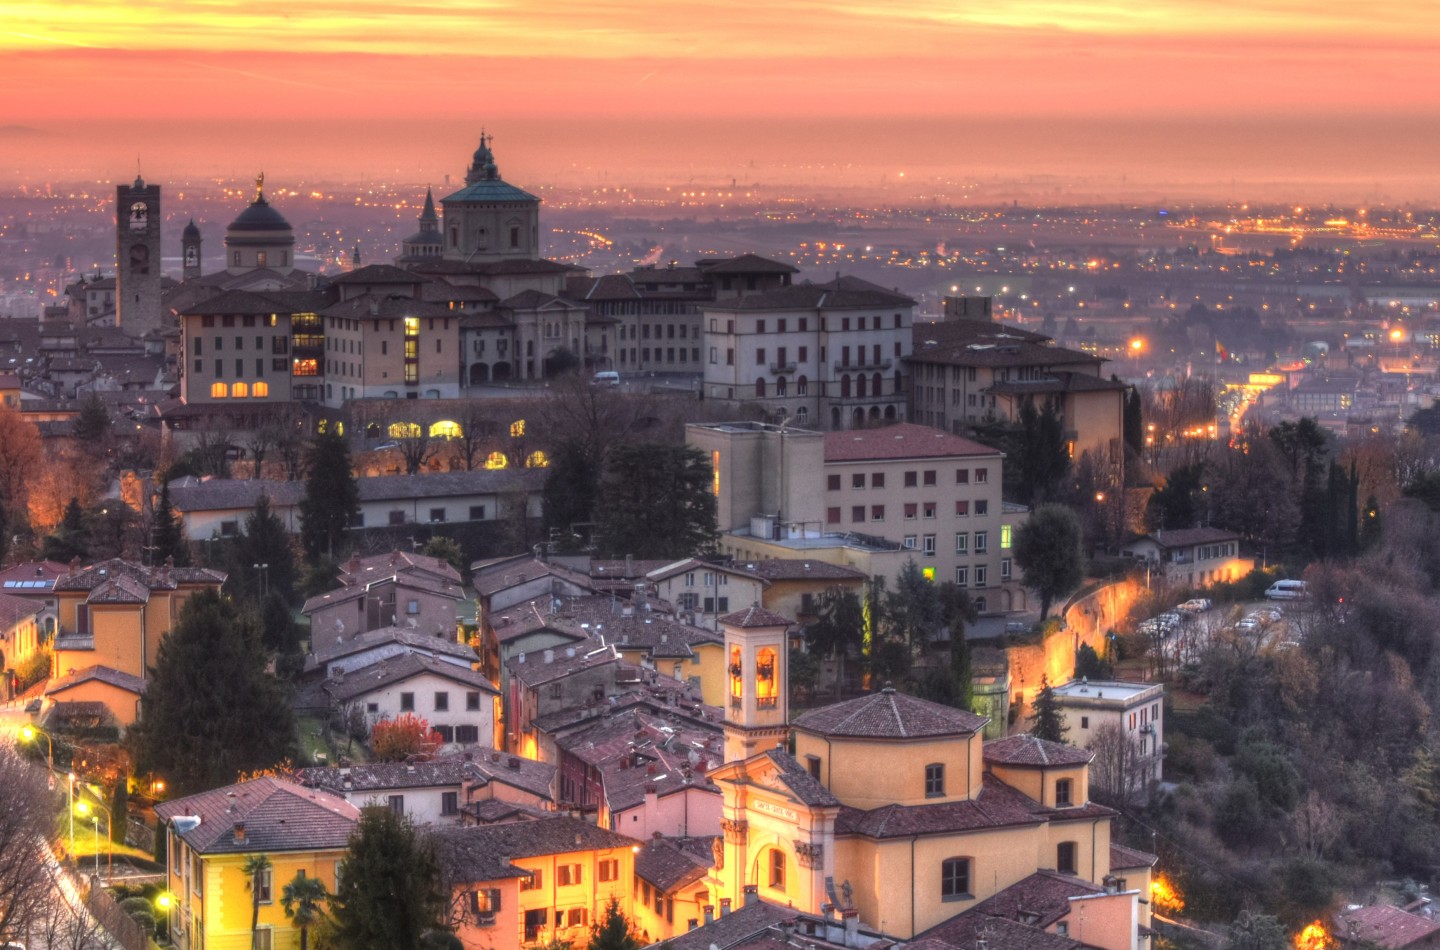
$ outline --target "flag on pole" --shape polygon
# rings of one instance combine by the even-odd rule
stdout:
[[[1215,345],[1217,358],[1219,362],[1226,362],[1229,358],[1229,354],[1221,342],[1217,338]]]

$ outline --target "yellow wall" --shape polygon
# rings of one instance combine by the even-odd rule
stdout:
[[[1070,802],[1074,805],[1080,805],[1088,801],[1088,768],[1083,765],[1050,768],[1023,766],[1006,766],[992,763],[990,769],[995,777],[1047,807],[1055,807],[1057,803],[1056,787],[1058,780],[1067,779],[1071,781]]]
[[[519,912],[519,879],[512,879],[456,886],[451,919],[460,921],[455,933],[467,950],[513,950],[517,945],[515,936],[524,921]],[[496,911],[493,925],[481,926],[468,912],[468,892],[484,888],[500,890],[500,909]]]
[[[982,777],[981,739],[979,735],[907,742],[825,738],[796,729],[795,757],[804,766],[811,755],[821,759],[820,780],[841,800],[855,808],[868,809],[890,804],[920,805],[971,799],[980,790]],[[925,792],[925,767],[933,762],[945,765],[945,795],[928,799]]]
[[[714,902],[703,878],[666,895],[673,904],[673,920],[655,910],[655,902],[658,888],[649,887],[650,901],[645,900],[646,889],[638,877],[633,880],[632,901],[632,910],[629,914],[635,928],[641,934],[643,943],[648,944],[688,932],[688,921],[693,919],[703,923],[703,908],[705,904]],[[720,913],[716,906],[715,914]]]
[[[137,707],[140,697],[135,694],[103,681],[91,679],[47,697],[52,702],[99,702],[104,704],[122,727],[127,727],[133,724],[137,717]]]
[[[248,854],[201,856],[203,885],[201,890],[192,890],[187,898],[192,923],[186,928],[186,947],[198,949],[201,945],[195,930],[203,926],[203,947],[207,950],[251,950],[252,893],[249,887],[250,878],[243,870]],[[259,924],[273,928],[273,948],[298,946],[299,932],[286,917],[280,899],[283,888],[303,868],[307,876],[320,878],[332,894],[336,888],[335,867],[346,856],[343,848],[315,852],[267,853],[272,865],[271,901],[260,905]],[[183,904],[187,897],[181,868],[172,858],[167,887]],[[179,858],[182,865],[193,861],[194,853],[181,844]],[[183,910],[178,906],[173,913],[180,916]]]
[[[722,643],[705,643],[692,646],[692,650],[700,659],[699,664],[687,664],[686,677],[698,676],[701,684],[702,701],[707,705],[720,706],[724,704],[728,680],[724,658],[724,648]]]
[[[511,950],[524,944],[525,911],[545,909],[551,926],[543,931],[536,942],[545,943],[554,938],[574,941],[581,946],[589,939],[589,926],[612,897],[618,899],[621,907],[628,915],[631,909],[630,894],[634,876],[633,853],[629,847],[515,859],[512,863],[528,871],[538,870],[541,875],[539,888],[517,890],[518,915],[512,943],[502,943],[503,935],[497,935],[496,950]],[[583,907],[586,911],[585,924],[577,928],[564,927],[557,932],[553,928],[555,911]],[[581,882],[565,887],[559,886],[556,869],[561,864],[580,864]],[[618,872],[613,881],[599,882],[598,867],[602,860],[618,861]]]
[[[57,676],[93,665],[102,665],[143,678],[156,662],[160,643],[173,626],[185,601],[199,591],[213,585],[204,584],[180,588],[174,591],[152,591],[147,604],[91,605],[89,627],[94,640],[94,650],[56,650],[54,671]],[[62,633],[73,634],[77,631],[76,607],[84,603],[86,591],[58,592],[59,625]]]

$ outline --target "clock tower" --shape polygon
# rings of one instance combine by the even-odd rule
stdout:
[[[182,236],[182,275],[184,280],[190,280],[202,276],[202,248],[203,240],[200,230],[192,218],[184,229]]]
[[[736,762],[784,743],[788,735],[788,620],[756,605],[720,618],[727,666],[727,691],[724,726],[726,762]]]
[[[160,229],[160,185],[147,185],[138,175],[133,185],[117,185],[116,255],[116,324],[133,336],[140,337],[151,331],[160,329],[162,309],[161,292],[162,267]]]

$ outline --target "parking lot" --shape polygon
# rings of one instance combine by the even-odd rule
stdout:
[[[1251,644],[1256,650],[1295,649],[1303,640],[1306,614],[1304,604],[1296,601],[1281,603],[1263,600],[1229,604],[1212,604],[1208,601],[1191,601],[1136,623],[1136,632],[1146,637],[1156,662],[1165,668],[1174,669],[1197,660],[1201,653],[1219,638],[1230,638]]]

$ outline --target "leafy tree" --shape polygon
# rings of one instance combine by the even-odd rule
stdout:
[[[1143,403],[1138,389],[1132,386],[1127,389],[1124,400],[1122,429],[1124,442],[1138,456],[1144,449]]]
[[[256,604],[261,603],[267,594],[274,593],[287,603],[294,603],[297,571],[291,537],[281,519],[273,512],[269,497],[261,494],[254,508],[246,517],[241,535],[234,540],[231,549],[230,583],[233,589]]]
[[[45,538],[42,549],[44,559],[67,563],[76,558],[85,561],[90,559],[91,536],[85,513],[77,498],[72,497],[66,507],[60,524],[55,533]]]
[[[1047,400],[1042,409],[1037,409],[1033,399],[1025,399],[1019,413],[1020,436],[1017,472],[1020,480],[1016,487],[1018,500],[1027,505],[1051,500],[1070,468],[1070,454],[1064,431],[1064,421],[1059,410],[1052,401]]]
[[[1014,560],[1023,573],[1026,586],[1037,592],[1041,599],[1041,620],[1047,618],[1054,600],[1067,594],[1079,585],[1084,575],[1084,556],[1081,548],[1082,530],[1077,516],[1068,508],[1058,505],[1043,505],[1033,511],[1027,521],[1014,533]]]
[[[127,775],[121,774],[114,783],[111,794],[109,831],[111,841],[124,845],[128,824],[128,814],[129,792]]]
[[[266,596],[260,608],[261,630],[262,643],[267,651],[273,651],[283,654],[294,654],[298,652],[300,633],[294,620],[291,607],[278,592],[272,590]]]
[[[441,535],[435,535],[428,540],[421,552],[426,556],[443,560],[448,563],[458,571],[463,572],[466,568],[463,550],[459,542],[454,538]]]
[[[252,950],[259,950],[259,934],[258,919],[262,897],[263,877],[272,870],[272,863],[264,853],[248,855],[242,869],[247,878],[246,887],[251,892],[252,915],[251,931],[252,935]]]
[[[376,759],[384,761],[428,760],[443,744],[443,738],[432,728],[427,720],[412,713],[401,713],[395,720],[384,719],[374,725],[371,735],[372,750]]]
[[[788,671],[791,696],[801,694],[808,698],[812,696],[820,673],[820,665],[815,655],[805,650],[791,649],[789,653]]]
[[[1152,494],[1147,505],[1146,520],[1151,528],[1157,530],[1174,530],[1195,527],[1200,521],[1203,513],[1202,488],[1206,468],[1202,462],[1182,466],[1170,472],[1163,485]]]
[[[829,590],[822,599],[817,620],[806,628],[807,645],[813,654],[835,658],[837,665],[835,686],[837,699],[845,683],[844,664],[846,659],[852,652],[859,654],[864,645],[865,625],[864,607],[859,594],[853,591],[837,587]]]
[[[1079,678],[1085,678],[1099,680],[1108,679],[1112,674],[1112,669],[1089,644],[1082,644],[1076,652],[1074,677]]]
[[[330,896],[321,878],[297,873],[296,877],[284,885],[281,895],[281,903],[285,914],[300,931],[300,950],[308,950],[309,929],[321,921],[325,915],[324,904]]]
[[[578,528],[593,521],[599,489],[599,468],[585,452],[581,442],[568,440],[558,445],[553,453],[543,493],[543,525],[546,537],[557,542],[557,548],[563,552],[575,552],[581,550],[588,534]]]
[[[348,448],[342,437],[332,431],[315,436],[306,455],[306,492],[299,505],[302,522],[302,542],[307,558],[313,562],[321,557],[332,558],[348,527],[358,513],[358,484],[353,473]]]
[[[189,549],[184,540],[183,524],[174,509],[169,496],[168,478],[162,482],[160,495],[156,503],[151,538],[153,548],[152,563],[162,563],[171,558],[176,566],[186,566],[190,563]]]
[[[442,886],[439,863],[432,840],[418,833],[408,817],[395,814],[387,806],[364,807],[359,824],[348,842],[348,856],[341,865],[340,884],[331,904],[337,943],[348,950],[391,950],[419,945],[423,934],[438,925],[449,903]]]
[[[242,771],[268,768],[294,754],[294,722],[288,700],[277,682],[266,673],[257,620],[251,612],[236,613],[233,605],[214,591],[202,591],[187,599],[174,630],[160,642],[156,666],[152,668],[140,719],[126,736],[136,760],[136,773],[155,772],[165,775],[173,792],[184,794],[228,784]]]
[[[621,445],[611,451],[601,487],[600,504],[596,513],[600,547],[611,556],[633,555],[638,558],[679,559],[712,550],[718,538],[716,498],[711,490],[711,468],[706,456],[693,446],[652,443]]]
[[[77,441],[87,448],[102,447],[111,430],[112,422],[109,413],[97,394],[93,393],[82,405],[72,425],[72,431]]]
[[[1053,742],[1061,743],[1065,742],[1065,733],[1068,731],[1059,702],[1048,680],[1048,674],[1042,674],[1041,689],[1035,701],[1033,713],[1028,720],[1032,725],[1030,733],[1038,738]]]
[[[913,657],[926,649],[935,638],[945,622],[945,607],[933,582],[926,578],[915,560],[911,557],[902,567],[896,577],[894,586],[885,593],[884,621],[882,625],[886,638],[904,644]]]
[[[596,921],[592,924],[590,939],[586,950],[639,950],[643,945],[641,940],[637,937],[632,924],[621,911],[618,899],[612,896]]]

